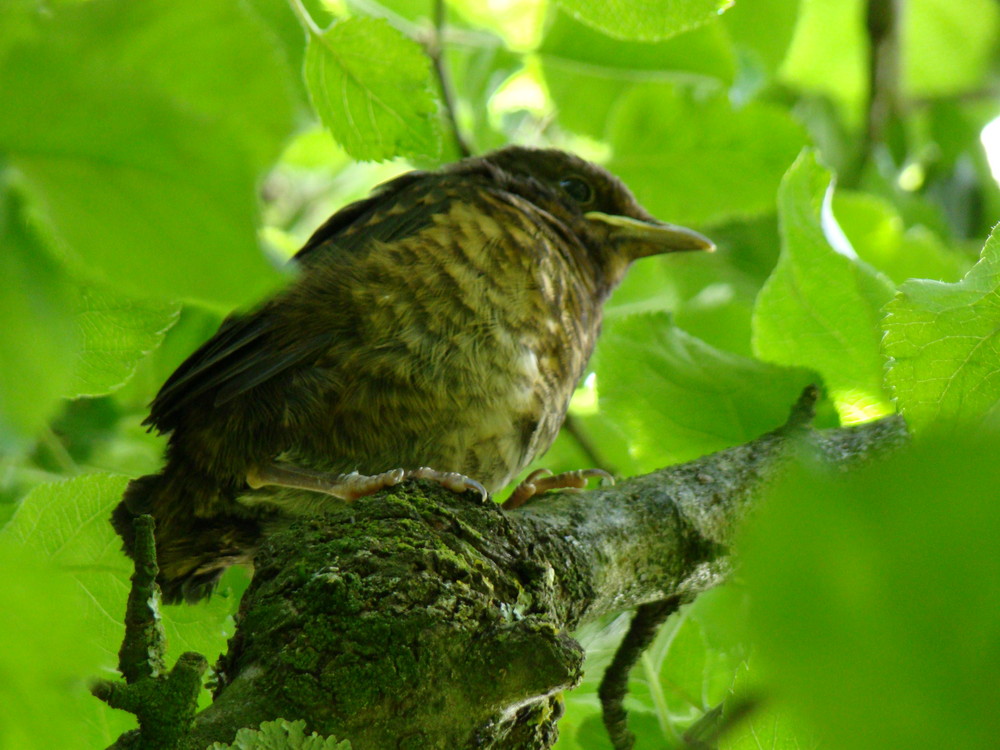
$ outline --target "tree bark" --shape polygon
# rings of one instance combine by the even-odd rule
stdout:
[[[351,741],[354,750],[397,748],[549,748],[555,741],[561,709],[559,694],[579,682],[584,652],[570,635],[577,626],[604,614],[671,597],[685,602],[724,579],[730,566],[728,551],[738,527],[765,485],[781,473],[797,446],[807,445],[827,460],[848,464],[905,440],[905,424],[895,417],[855,428],[816,432],[807,427],[809,404],[798,407],[789,424],[750,443],[599,490],[547,496],[512,513],[424,483],[409,483],[315,518],[301,519],[268,540],[256,562],[257,570],[242,603],[235,636],[219,665],[220,681],[214,704],[197,716],[186,747],[202,748],[214,741],[230,742],[238,729],[276,718],[305,719],[309,729]]]

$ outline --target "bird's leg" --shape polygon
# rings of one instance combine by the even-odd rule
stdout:
[[[613,484],[614,480],[610,474],[602,469],[589,469],[566,472],[554,475],[547,469],[542,468],[533,472],[518,485],[507,500],[502,504],[503,510],[511,510],[519,507],[536,495],[552,489],[562,489],[566,488],[581,489],[585,487],[589,478],[599,477]]]
[[[479,493],[482,501],[487,501],[489,497],[488,493],[484,486],[476,480],[456,472],[442,472],[426,467],[421,467],[415,470],[404,471],[404,479],[425,479],[439,484],[443,487],[457,493],[472,491]]]
[[[247,473],[247,484],[254,490],[268,485],[319,492],[350,502],[388,487],[394,486],[406,479],[424,479],[435,482],[454,492],[476,491],[484,501],[489,497],[485,488],[475,480],[454,472],[440,472],[424,466],[414,470],[395,469],[374,475],[364,475],[354,472],[347,474],[334,474],[317,471],[285,463],[275,463],[260,467],[253,467]]]
[[[334,474],[312,470],[291,464],[277,462],[264,466],[251,468],[247,473],[247,483],[253,490],[266,486],[274,486],[307,490],[327,494],[349,502],[397,484],[404,479],[404,470],[396,469],[370,476],[353,472],[349,474]]]

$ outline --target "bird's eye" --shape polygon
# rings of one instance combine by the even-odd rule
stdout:
[[[560,186],[567,195],[579,203],[584,204],[588,203],[593,197],[593,191],[590,185],[586,182],[579,178],[573,177],[562,179],[559,183]]]

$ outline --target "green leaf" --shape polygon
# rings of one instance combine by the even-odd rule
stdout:
[[[730,30],[733,39],[741,52],[772,72],[784,59],[792,39],[801,0],[754,0],[754,2],[738,2],[721,17],[722,24]]]
[[[747,441],[783,424],[800,391],[815,378],[811,373],[778,367],[717,350],[672,326],[666,313],[652,313],[610,322],[604,335],[597,365],[597,383],[602,412],[618,423],[630,437],[630,451],[647,471]]]
[[[806,141],[804,132],[785,110],[756,102],[734,110],[723,94],[703,97],[664,85],[647,84],[633,88],[617,104],[609,129],[614,154],[607,167],[626,182],[645,206],[660,219],[674,223],[698,225],[769,212],[774,208],[773,196],[782,176]]]
[[[171,298],[193,298],[229,305],[253,299],[278,280],[259,250],[256,238],[256,183],[260,172],[276,157],[293,123],[287,72],[256,19],[228,0],[154,0],[137,4],[123,0],[96,0],[83,4],[59,6],[39,23],[38,34],[15,46],[0,69],[0,87],[7,103],[0,114],[0,149],[22,171],[72,258],[85,271],[141,292]]]
[[[273,2],[273,0],[244,0],[244,6],[266,30],[270,40],[277,50],[278,56],[285,63],[284,67],[288,70],[287,83],[295,95],[296,101],[304,112],[309,110],[308,97],[302,75],[307,37],[289,2]],[[311,9],[316,3],[311,0],[304,0]],[[317,10],[322,13],[322,9]]]
[[[771,214],[749,221],[740,221],[712,227],[709,234],[719,249],[715,254],[680,253],[643,260],[625,279],[605,306],[606,319],[637,312],[673,311],[674,323],[680,328],[716,348],[751,358],[751,315],[757,293],[777,262],[779,244],[777,216]]]
[[[764,677],[763,699],[774,694],[817,728],[823,747],[857,750],[967,748],[991,747],[1000,733],[1000,714],[996,710],[996,691],[990,689],[1000,668],[1000,619],[996,615],[1000,568],[995,542],[1000,536],[1000,505],[995,500],[1000,478],[998,435],[968,434],[921,441],[877,462],[847,472],[805,464],[772,487],[754,515],[741,546],[740,567],[751,596],[750,627]]]
[[[75,318],[81,341],[73,381],[65,395],[72,397],[104,395],[118,390],[133,376],[140,361],[151,351],[158,347],[168,329],[176,323],[180,310],[179,304],[131,297],[118,293],[109,287],[89,286],[82,287],[77,304]]]
[[[298,720],[290,722],[283,719],[273,721],[263,722],[258,729],[243,728],[238,731],[232,744],[214,743],[206,750],[351,750],[351,744],[348,740],[340,741],[333,737],[324,738],[314,732],[307,735],[305,731],[306,721]]]
[[[728,726],[718,745],[719,750],[808,750],[816,750],[822,746],[803,726],[787,705],[778,701],[768,691],[766,685],[762,685],[757,666],[759,658],[753,654],[736,672],[731,695],[726,699],[720,719],[723,726]],[[748,711],[743,715],[738,714],[742,710]]]
[[[37,434],[54,411],[72,376],[71,353],[77,344],[71,320],[74,292],[27,214],[24,196],[0,173],[0,275],[5,289],[0,296],[0,371],[0,453],[22,447]]]
[[[104,746],[111,738],[90,737],[80,721],[100,705],[86,690],[86,682],[99,674],[101,653],[90,639],[80,636],[87,632],[86,618],[82,614],[86,606],[85,596],[74,583],[72,576],[34,549],[7,545],[0,538],[0,567],[6,574],[0,578],[0,610],[6,614],[0,618],[0,640],[5,646],[0,655],[0,747],[11,750]]]
[[[604,35],[560,12],[555,15],[538,50],[544,65],[555,63],[580,72],[581,65],[591,72],[599,72],[605,75],[637,78],[655,75],[704,75],[731,83],[735,73],[735,60],[731,45],[721,24],[711,23],[665,41],[653,42],[622,41]]]
[[[903,29],[901,50],[902,78],[905,95],[909,97],[927,97],[957,94],[976,87],[982,83],[996,49],[1000,27],[1000,10],[992,0],[964,0],[958,3],[947,0],[909,0],[902,16]]]
[[[120,500],[128,481],[126,477],[103,474],[92,474],[65,481],[39,485],[23,499],[14,517],[0,532],[0,546],[34,550],[72,578],[78,588],[86,594],[85,603],[78,608],[85,625],[80,631],[103,654],[105,667],[115,667],[124,627],[122,623],[133,565],[121,550],[121,541],[111,527],[110,513]],[[162,613],[169,644],[167,662],[172,664],[183,651],[198,651],[212,660],[223,650],[235,603],[222,592],[203,605],[171,608]]]
[[[733,4],[733,0],[607,0],[603,2],[591,2],[587,0],[556,0],[558,5],[572,16],[612,37],[645,41],[656,41],[666,39],[687,30],[708,22]]]
[[[311,35],[306,53],[305,78],[315,109],[334,137],[353,158],[360,160],[382,160],[400,156],[436,158],[440,152],[440,129],[435,98],[432,92],[430,62],[419,46],[380,18],[353,18],[337,22],[324,32]]]
[[[842,106],[852,121],[861,118],[864,97],[867,93],[867,40],[864,30],[864,18],[866,3],[862,0],[805,0],[801,4],[793,38],[785,60],[780,69],[780,77],[792,86],[813,92],[825,94]]]
[[[557,743],[554,750],[613,750],[605,725],[599,712],[593,711],[583,719],[576,731],[571,733],[571,741]],[[628,723],[629,730],[635,737],[634,750],[661,750],[665,747],[675,747],[671,744],[664,745],[664,733],[654,713],[629,706]],[[560,721],[560,740],[563,732],[563,721]]]
[[[997,297],[1000,286],[1000,235],[996,229],[986,243],[980,260],[960,282],[950,284],[921,280],[909,281],[901,286],[897,295],[885,308],[883,350],[890,359],[886,380],[910,426],[918,431],[946,419],[961,424],[1000,415],[1000,302]]]
[[[753,318],[753,347],[760,358],[784,365],[812,368],[821,374],[843,422],[850,423],[871,419],[893,412],[883,388],[883,362],[879,348],[881,307],[892,297],[892,283],[857,259],[834,250],[824,230],[824,202],[831,186],[831,174],[819,165],[813,151],[804,151],[783,179],[777,196],[783,246],[776,268],[758,295]],[[854,253],[844,239],[839,243],[844,253]]]
[[[560,12],[555,17],[548,29],[539,51],[546,87],[559,113],[559,124],[566,129],[600,139],[606,138],[608,116],[617,101],[625,95],[634,83],[652,80],[689,82],[696,77],[732,83],[736,64],[732,46],[720,23],[711,23],[665,41],[648,43],[616,40],[600,33]]]
[[[922,226],[906,228],[900,215],[890,203],[881,197],[867,193],[838,191],[833,198],[832,208],[838,222],[861,259],[877,268],[898,284],[910,278],[922,278],[946,281],[957,281],[970,266],[965,256],[947,247],[929,230]]]

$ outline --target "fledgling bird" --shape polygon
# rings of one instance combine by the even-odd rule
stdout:
[[[268,525],[288,515],[322,511],[325,503],[354,499],[413,476],[430,478],[454,490],[498,491],[553,442],[599,334],[603,304],[635,259],[671,251],[712,249],[711,241],[691,230],[659,222],[643,209],[620,181],[604,169],[565,152],[512,146],[430,172],[414,171],[387,182],[366,199],[344,207],[319,228],[294,259],[299,273],[288,287],[247,314],[235,314],[172,374],[153,401],[147,424],[170,436],[163,471],[131,481],[112,521],[130,548],[132,516],[150,512],[157,520],[157,551],[165,601],[205,597],[228,565],[249,562]],[[515,505],[536,490],[572,484],[586,472],[528,483],[515,492]]]

